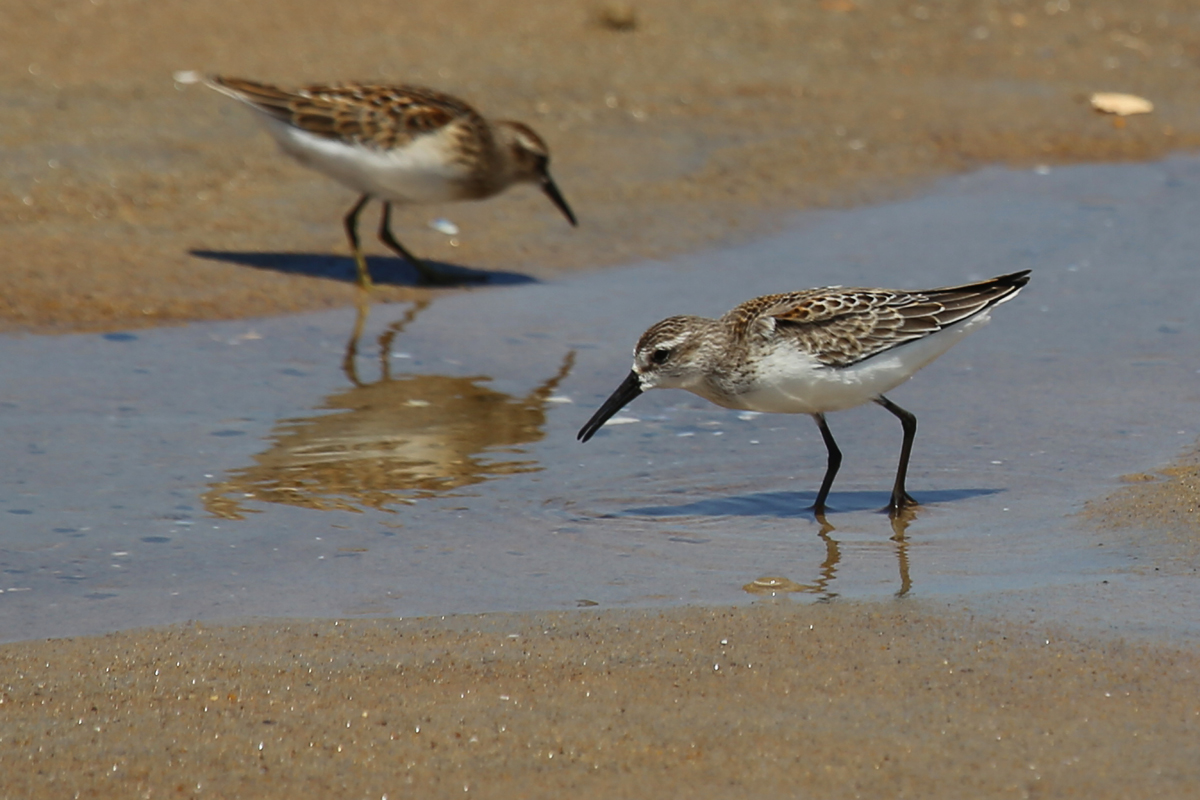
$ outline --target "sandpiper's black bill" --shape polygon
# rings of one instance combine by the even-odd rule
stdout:
[[[626,405],[642,393],[639,376],[632,370],[629,375],[581,429],[577,438],[582,442],[587,442],[604,424],[610,418]]]
[[[548,173],[542,175],[541,187],[545,193],[566,217],[573,227],[578,225],[575,215],[558,189],[556,185]]]

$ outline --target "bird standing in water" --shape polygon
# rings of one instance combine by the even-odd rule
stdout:
[[[758,297],[739,305],[719,319],[677,315],[651,326],[636,344],[632,371],[579,432],[578,438],[586,443],[610,418],[645,390],[660,388],[682,388],[725,408],[763,412],[809,414],[815,419],[828,451],[827,469],[812,510],[821,516],[843,457],[824,418],[827,412],[845,410],[873,401],[900,419],[904,435],[896,477],[887,510],[893,515],[917,503],[904,488],[917,418],[883,396],[989,320],[991,308],[1013,298],[1030,281],[1028,269],[977,283],[922,291],[831,287]]]

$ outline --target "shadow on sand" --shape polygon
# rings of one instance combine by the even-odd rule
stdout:
[[[190,250],[189,254],[199,258],[295,275],[301,275],[355,283],[357,276],[354,260],[348,256],[311,253],[216,251],[206,250]],[[409,286],[419,285],[418,271],[401,258],[385,256],[367,256],[367,262],[374,283],[384,285]],[[453,276],[461,275],[464,284],[483,283],[489,285],[517,285],[537,282],[535,278],[517,272],[474,270],[457,265],[425,259],[427,263],[435,269]]]

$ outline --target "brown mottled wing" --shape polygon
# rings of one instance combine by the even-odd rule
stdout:
[[[738,336],[753,335],[756,330],[766,333],[777,330],[796,336],[807,350],[826,366],[846,367],[892,348],[934,333],[966,319],[1010,298],[1028,282],[1029,271],[1023,271],[973,284],[914,292],[836,287],[760,297],[734,309],[729,315]]]
[[[416,137],[442,128],[458,119],[480,117],[472,107],[454,97],[419,87],[348,84],[327,86],[315,85],[293,91],[238,78],[214,77],[210,80],[214,87],[249,104],[262,112],[304,131],[329,138],[387,148],[402,146]]]

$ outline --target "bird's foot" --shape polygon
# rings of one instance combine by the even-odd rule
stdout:
[[[908,514],[920,504],[905,491],[898,495],[893,495],[888,504],[881,511],[886,513],[893,518]]]

